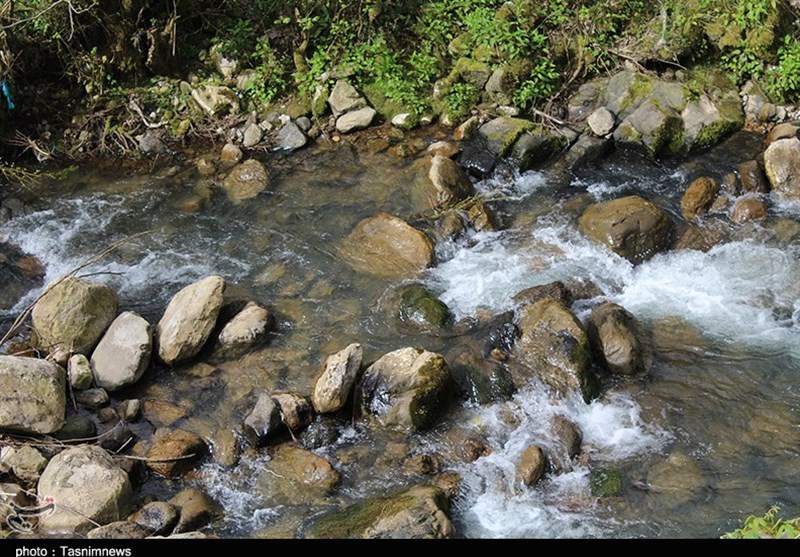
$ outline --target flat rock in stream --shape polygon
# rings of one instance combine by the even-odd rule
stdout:
[[[634,263],[641,263],[661,251],[665,250],[669,247],[672,224],[666,214],[650,202],[638,196],[628,196],[612,200],[593,204],[586,209],[579,219],[579,226],[584,234]]]
[[[430,266],[434,259],[434,249],[432,241],[422,232],[414,228],[398,217],[384,213],[365,219],[359,223],[347,238],[342,242],[341,253],[346,262],[359,272],[385,277],[398,278],[415,274]]]
[[[65,422],[66,402],[66,372],[62,367],[52,362],[32,358],[1,355],[0,360],[0,429],[24,433],[51,434],[60,429]]]
[[[117,315],[118,300],[116,292],[110,287],[104,284],[70,276],[64,279],[51,283],[34,306],[31,316],[33,328],[32,340],[33,346],[56,356],[56,361],[65,363],[70,353],[89,354],[105,331]]]
[[[209,337],[214,327],[222,305],[225,281],[221,276],[210,276],[182,289],[172,298],[156,328],[156,342],[158,346],[158,355],[163,362],[169,365],[191,358],[199,352]]]
[[[152,348],[152,327],[145,319],[135,313],[127,311],[120,314],[111,324],[92,354],[91,362],[95,383],[108,391],[115,391],[137,382],[143,375],[150,363]]]

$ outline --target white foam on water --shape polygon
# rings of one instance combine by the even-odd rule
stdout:
[[[543,173],[534,170],[530,170],[523,173],[515,173],[513,179],[502,178],[493,176],[480,181],[475,184],[476,192],[480,194],[487,200],[495,199],[501,197],[508,200],[520,200],[547,186],[547,180]]]
[[[516,395],[510,403],[477,409],[471,422],[486,434],[492,447],[492,453],[460,469],[465,492],[457,504],[457,520],[463,523],[470,537],[511,538],[570,538],[607,537],[615,535],[625,525],[598,518],[589,487],[589,469],[580,465],[561,475],[548,475],[534,487],[526,488],[516,484],[516,464],[525,448],[535,444],[549,451],[555,447],[549,423],[556,416],[564,416],[577,425],[583,434],[584,445],[592,447],[592,460],[613,462],[661,450],[672,438],[670,432],[643,421],[638,404],[626,394],[615,393],[588,405],[577,395],[555,401],[541,385],[532,384]],[[502,416],[510,410],[519,422],[511,429]]]
[[[115,241],[148,229],[148,223],[145,218],[162,200],[148,190],[137,195],[95,195],[59,200],[56,207],[15,218],[4,226],[2,238],[19,246],[25,252],[36,256],[46,267],[45,284],[73,271]],[[251,269],[251,263],[223,253],[218,247],[231,239],[233,232],[221,231],[220,237],[213,237],[202,231],[202,222],[192,222],[178,234],[169,235],[157,230],[134,239],[119,248],[130,255],[120,258],[112,254],[78,272],[78,276],[90,275],[92,279],[107,283],[128,298],[150,300],[154,297],[166,297],[174,293],[177,287],[212,274],[219,274],[230,280],[243,276]],[[42,290],[34,289],[7,312],[14,315],[29,305]]]

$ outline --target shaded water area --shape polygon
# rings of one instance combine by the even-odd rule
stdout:
[[[332,509],[427,480],[407,462],[415,455],[435,455],[440,470],[458,472],[462,481],[451,510],[457,536],[471,538],[529,538],[716,537],[739,526],[744,517],[778,503],[786,516],[800,515],[800,264],[800,213],[793,207],[773,206],[767,220],[743,225],[720,224],[725,239],[707,252],[687,249],[661,254],[636,266],[587,240],[576,228],[577,217],[592,202],[637,193],[668,211],[681,232],[680,195],[694,178],[704,173],[718,178],[758,152],[762,139],[743,134],[693,159],[654,163],[633,152],[618,150],[599,163],[571,174],[546,168],[520,175],[506,170],[476,184],[504,226],[497,232],[473,232],[437,244],[437,264],[418,278],[451,308],[457,322],[446,330],[428,334],[411,332],[392,315],[392,297],[400,282],[356,273],[339,257],[338,246],[360,220],[383,210],[429,232],[434,223],[416,203],[410,187],[419,169],[413,161],[342,144],[321,144],[288,156],[254,153],[271,170],[271,188],[254,199],[233,205],[218,186],[219,178],[203,178],[190,163],[138,174],[86,168],[40,193],[27,212],[3,225],[1,236],[43,261],[49,282],[116,240],[146,231],[97,265],[82,271],[117,288],[121,310],[136,311],[155,324],[171,296],[185,285],[213,273],[227,280],[228,301],[256,300],[274,312],[277,325],[267,344],[236,360],[170,368],[153,366],[138,385],[114,394],[114,399],[139,398],[151,405],[148,419],[131,426],[145,440],[156,427],[169,424],[198,432],[220,452],[225,431],[238,431],[258,392],[287,390],[309,395],[324,358],[354,341],[363,344],[365,363],[399,347],[418,346],[443,354],[452,366],[470,352],[483,357],[492,320],[514,308],[513,296],[525,288],[558,280],[594,285],[571,309],[582,319],[601,301],[615,301],[642,323],[651,360],[647,376],[607,382],[604,396],[588,405],[579,397],[560,398],[535,381],[520,386],[510,400],[479,404],[464,393],[429,432],[411,435],[388,432],[342,416],[317,421],[298,441],[329,459],[342,475],[342,484],[331,494],[308,495],[278,488],[274,473],[266,471],[267,451],[246,449],[232,469],[210,459],[181,480],[167,481],[144,473],[139,497],[165,498],[188,484],[204,488],[224,505],[227,516],[209,530],[222,537],[301,536],[313,519]],[[515,483],[516,461],[528,445],[555,446],[551,417],[566,416],[583,431],[584,456],[563,474],[550,474],[532,488]],[[589,478],[601,468],[621,472],[623,493],[613,498],[592,497]],[[0,314],[5,323],[13,319],[38,293],[33,291]],[[487,448],[476,461],[463,453],[476,439]],[[708,216],[709,231],[723,218]]]

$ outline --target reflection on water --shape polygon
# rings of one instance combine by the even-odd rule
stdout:
[[[557,399],[537,382],[523,387],[509,401],[480,406],[460,400],[433,431],[408,438],[357,424],[325,421],[302,441],[330,459],[343,476],[339,490],[310,504],[271,497],[264,452],[246,451],[233,471],[210,462],[193,478],[226,505],[227,517],[217,531],[226,536],[289,535],[319,512],[422,480],[403,465],[414,454],[438,454],[441,469],[459,472],[463,484],[451,510],[460,537],[715,537],[737,526],[743,517],[779,502],[787,515],[800,515],[800,472],[795,464],[800,451],[800,347],[797,322],[800,278],[797,245],[765,227],[704,252],[685,250],[660,255],[637,267],[587,241],[575,228],[576,215],[590,202],[638,191],[675,215],[680,194],[693,176],[689,167],[655,165],[631,154],[617,153],[599,167],[574,177],[550,176],[546,170],[476,185],[513,229],[475,234],[437,246],[438,264],[421,278],[451,309],[458,322],[452,331],[437,335],[410,334],[397,328],[386,304],[397,282],[356,274],[339,259],[337,245],[361,219],[385,210],[425,228],[431,224],[409,190],[417,168],[382,154],[368,156],[344,145],[310,149],[271,166],[271,189],[254,200],[232,205],[218,187],[219,177],[202,178],[191,168],[134,177],[120,177],[90,170],[62,185],[66,193],[4,226],[1,235],[47,263],[47,281],[65,273],[113,241],[140,232],[148,232],[85,272],[116,287],[123,308],[137,311],[155,323],[171,295],[186,284],[213,273],[226,277],[230,300],[254,299],[274,310],[278,324],[266,346],[232,362],[173,370],[155,368],[125,396],[139,396],[183,427],[199,432],[222,451],[224,432],[237,429],[256,391],[286,389],[309,394],[323,358],[354,341],[363,344],[367,363],[392,349],[413,345],[444,353],[459,347],[482,346],[480,322],[514,307],[513,296],[524,288],[553,281],[594,283],[598,297],[579,299],[572,308],[581,319],[602,299],[619,303],[640,319],[652,360],[648,377],[620,382],[590,406],[577,399]],[[550,418],[567,416],[583,431],[585,455],[569,472],[549,475],[534,488],[522,488],[515,480],[516,461],[530,444],[554,447]],[[603,467],[617,470],[623,479],[623,495],[604,500],[590,496],[592,471]],[[720,174],[739,161],[741,144],[736,142],[706,155]],[[463,446],[476,437],[488,448],[476,459],[463,458]],[[36,297],[35,290],[1,317],[10,319]],[[154,480],[142,490],[157,496],[172,489]],[[796,218],[791,208],[781,207],[782,218]]]

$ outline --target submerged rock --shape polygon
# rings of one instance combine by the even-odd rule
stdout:
[[[452,321],[452,314],[447,306],[420,284],[412,284],[401,289],[398,311],[398,316],[401,323],[406,327],[417,331],[424,332],[441,329]]]
[[[359,373],[363,356],[363,350],[360,344],[352,343],[342,350],[328,357],[319,376],[316,381],[312,398],[314,409],[319,413],[328,413],[335,412],[343,408],[350,396]]]
[[[664,460],[653,466],[649,471],[647,477],[647,483],[649,491],[660,496],[668,502],[671,509],[697,498],[708,487],[708,481],[701,467],[697,462],[681,452],[675,451]]]
[[[156,328],[156,337],[159,357],[164,363],[171,365],[195,356],[201,349],[212,332],[222,304],[225,281],[221,276],[211,276],[184,288],[173,296]]]
[[[430,266],[434,257],[433,243],[426,235],[399,218],[385,213],[381,213],[360,222],[342,244],[342,253],[347,263],[360,272],[387,277],[400,277],[414,274]]]
[[[65,362],[69,354],[76,353],[89,354],[104,332],[115,318],[117,313],[118,300],[116,292],[110,287],[104,284],[70,276],[50,284],[41,298],[36,302],[31,315],[33,329],[32,342],[35,347],[55,355],[57,361]]]
[[[421,430],[431,426],[442,410],[450,392],[451,378],[448,364],[442,356],[425,350],[408,347],[391,352],[381,357],[364,372],[360,388],[361,411],[377,420],[381,425],[414,431]]]
[[[152,446],[147,454],[147,466],[159,475],[170,478],[183,474],[193,465],[195,461],[203,457],[206,453],[208,448],[204,440],[194,433],[180,429],[161,429],[154,434]]]
[[[55,534],[85,533],[96,526],[122,520],[129,514],[132,498],[132,488],[127,474],[115,464],[112,458],[100,447],[84,445],[62,451],[51,459],[39,480],[37,491],[39,501],[54,502],[54,512],[39,516],[38,529],[40,533]]]
[[[149,365],[152,349],[152,327],[144,318],[132,312],[123,312],[111,324],[92,354],[91,362],[95,383],[108,391],[113,391],[123,388],[136,382],[142,377]]]
[[[51,434],[60,429],[65,422],[66,404],[66,373],[63,368],[52,362],[31,358],[1,355],[0,360],[0,429],[24,433]]]
[[[671,223],[666,214],[651,203],[637,196],[630,196],[593,204],[579,217],[579,225],[584,234],[634,263],[641,263],[659,252],[668,248],[670,243]]]
[[[233,203],[239,203],[248,199],[254,198],[269,187],[269,176],[267,171],[262,163],[254,159],[250,159],[233,168],[223,182],[223,187],[229,199]]]
[[[275,449],[269,462],[264,465],[270,472],[271,479],[269,487],[272,496],[276,496],[286,501],[290,504],[301,504],[313,501],[332,492],[341,483],[341,475],[327,459],[308,450],[288,444],[281,444]]]
[[[311,528],[307,537],[318,539],[346,539],[369,538],[398,539],[444,539],[453,537],[454,529],[449,516],[449,505],[446,495],[440,488],[432,486],[418,486],[393,495],[372,499],[341,511],[334,511],[315,523]]]

